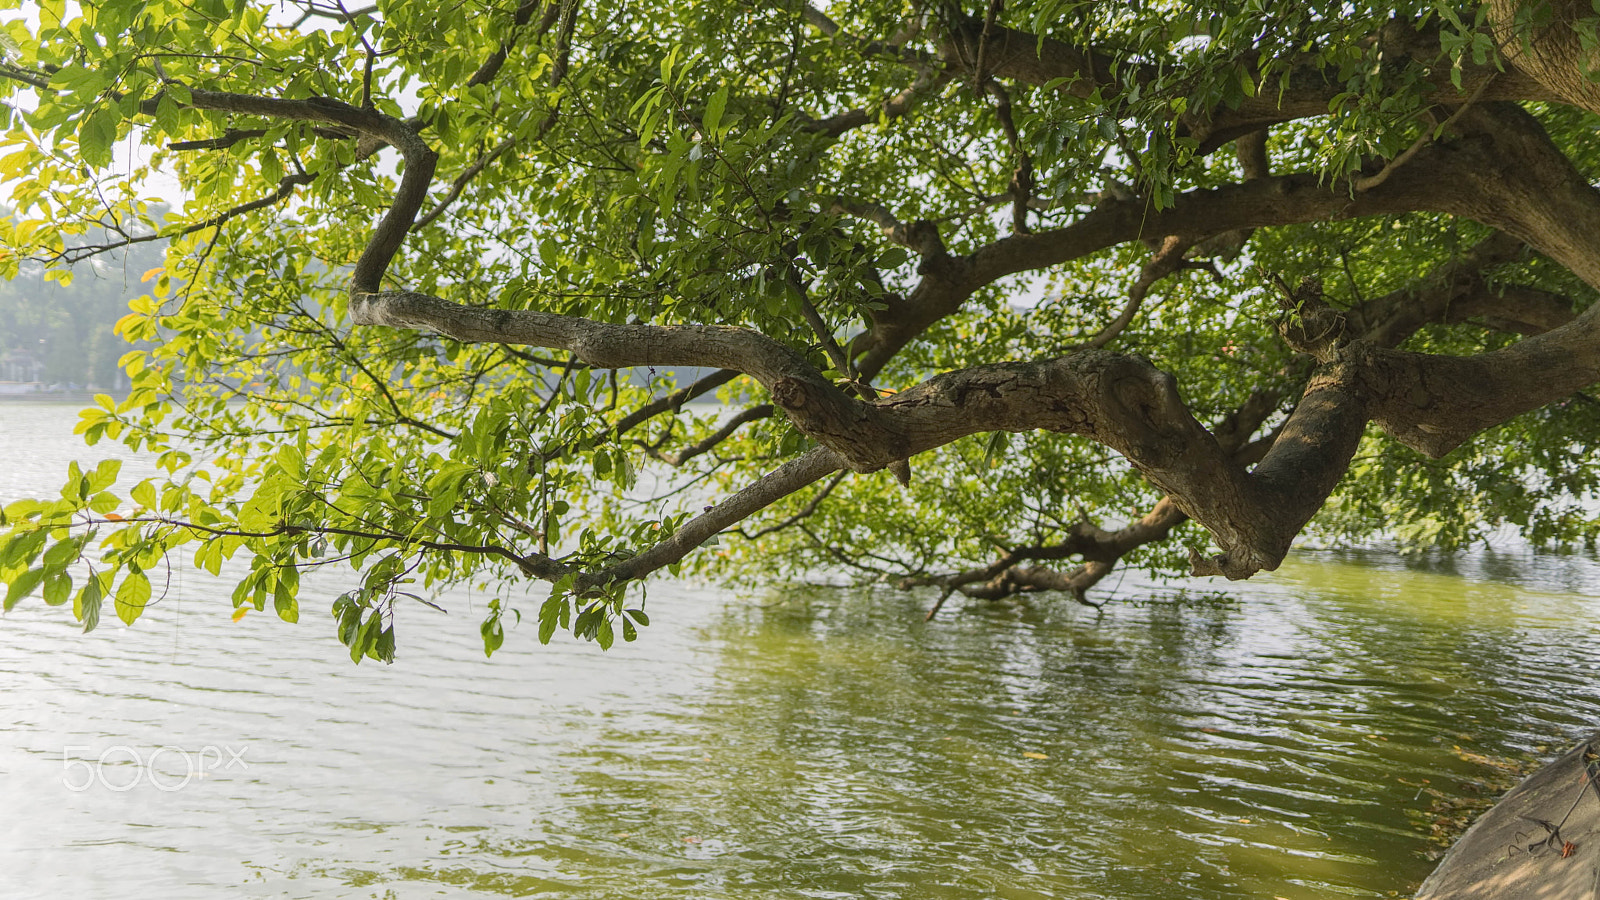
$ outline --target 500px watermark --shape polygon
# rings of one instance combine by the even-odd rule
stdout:
[[[117,744],[94,755],[93,748],[68,746],[63,751],[63,784],[70,791],[81,792],[97,786],[115,792],[129,791],[146,780],[158,791],[180,791],[193,780],[206,778],[218,773],[236,769],[242,771],[250,768],[244,758],[247,748],[209,745],[192,750],[173,746],[160,746],[141,753],[139,749]]]

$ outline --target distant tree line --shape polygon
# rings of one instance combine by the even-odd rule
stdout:
[[[16,278],[0,282],[0,381],[39,379],[47,384],[72,385],[107,390],[119,387],[117,361],[132,347],[114,332],[117,321],[129,313],[129,300],[146,292],[143,276],[163,265],[165,241],[136,244],[124,250],[75,265],[69,278],[46,278],[44,265],[24,261]]]

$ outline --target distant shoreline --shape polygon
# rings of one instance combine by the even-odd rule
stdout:
[[[107,392],[93,391],[75,391],[45,392],[41,391],[24,393],[0,393],[0,404],[11,403],[77,403],[93,405],[95,395]],[[109,395],[120,401],[126,393]]]

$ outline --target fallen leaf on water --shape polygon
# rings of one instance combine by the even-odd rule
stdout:
[[[682,839],[685,843],[692,844],[700,844],[702,841],[702,839],[698,837],[686,837]]]
[[[1027,751],[1022,753],[1023,756],[1030,759],[1043,760],[1050,758],[1046,755],[1038,752]]]

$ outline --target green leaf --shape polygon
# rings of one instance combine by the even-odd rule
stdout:
[[[338,620],[337,633],[342,644],[353,647],[359,633],[362,619],[363,607],[357,603],[349,602],[341,611],[336,604],[335,613]]]
[[[280,579],[275,585],[274,594],[274,607],[277,614],[283,621],[290,623],[297,623],[299,613],[297,600],[286,581]]]
[[[47,572],[62,570],[77,560],[87,539],[87,535],[81,534],[56,542],[43,554],[43,567]]]
[[[99,622],[104,593],[103,576],[96,576],[88,579],[83,588],[79,591],[74,600],[73,616],[82,623],[84,633],[92,632]]]
[[[103,168],[110,165],[112,158],[112,147],[117,138],[117,131],[122,117],[115,106],[107,104],[97,108],[84,120],[79,132],[79,151],[86,163],[95,168]]]
[[[361,626],[350,645],[350,657],[353,663],[359,664],[362,658],[369,656],[375,647],[377,638],[382,628],[382,616],[380,612],[374,611]]]
[[[14,532],[9,536],[0,551],[0,569],[12,568],[22,564],[31,564],[38,556],[48,537],[48,532],[43,530],[18,533]]]
[[[504,631],[498,614],[486,618],[480,627],[480,632],[483,642],[486,657],[492,657],[492,654],[502,646],[504,641]]]
[[[214,576],[219,575],[222,562],[221,541],[214,539],[202,542],[195,552],[194,559],[195,566],[208,572]]]
[[[538,637],[541,644],[549,644],[557,627],[562,613],[566,606],[566,601],[564,597],[551,597],[542,603],[539,613],[539,626]]]
[[[984,467],[988,469],[994,469],[1001,465],[1006,458],[1011,438],[1010,433],[1002,431],[990,432],[985,442]]]
[[[42,582],[46,573],[44,569],[28,569],[10,583],[8,590],[3,602],[3,609],[8,612],[15,607],[22,599],[33,592]]]
[[[723,85],[713,95],[707,104],[703,119],[703,131],[708,140],[715,139],[718,134],[718,128],[727,105],[729,94],[729,89],[727,85]]]
[[[909,261],[911,254],[905,247],[891,247],[881,254],[877,263],[878,267],[884,269],[894,269],[904,265]]]
[[[119,618],[127,625],[132,625],[142,614],[151,595],[151,586],[147,577],[142,571],[130,569],[125,575],[116,593],[114,607]]]
[[[43,598],[46,604],[52,606],[61,606],[71,599],[72,579],[69,573],[64,571],[58,571],[46,576],[43,586]]]
[[[625,449],[618,449],[615,454],[615,483],[623,490],[630,490],[636,482],[636,471],[631,457]]]
[[[139,482],[130,492],[130,497],[140,506],[146,509],[156,509],[158,505],[157,493],[150,480]]]
[[[103,491],[115,483],[121,468],[122,461],[118,459],[108,459],[100,462],[92,472],[88,473],[89,485],[88,491],[92,493]]]
[[[371,655],[375,658],[388,664],[393,664],[395,653],[395,638],[393,626],[382,630],[377,637]]]

